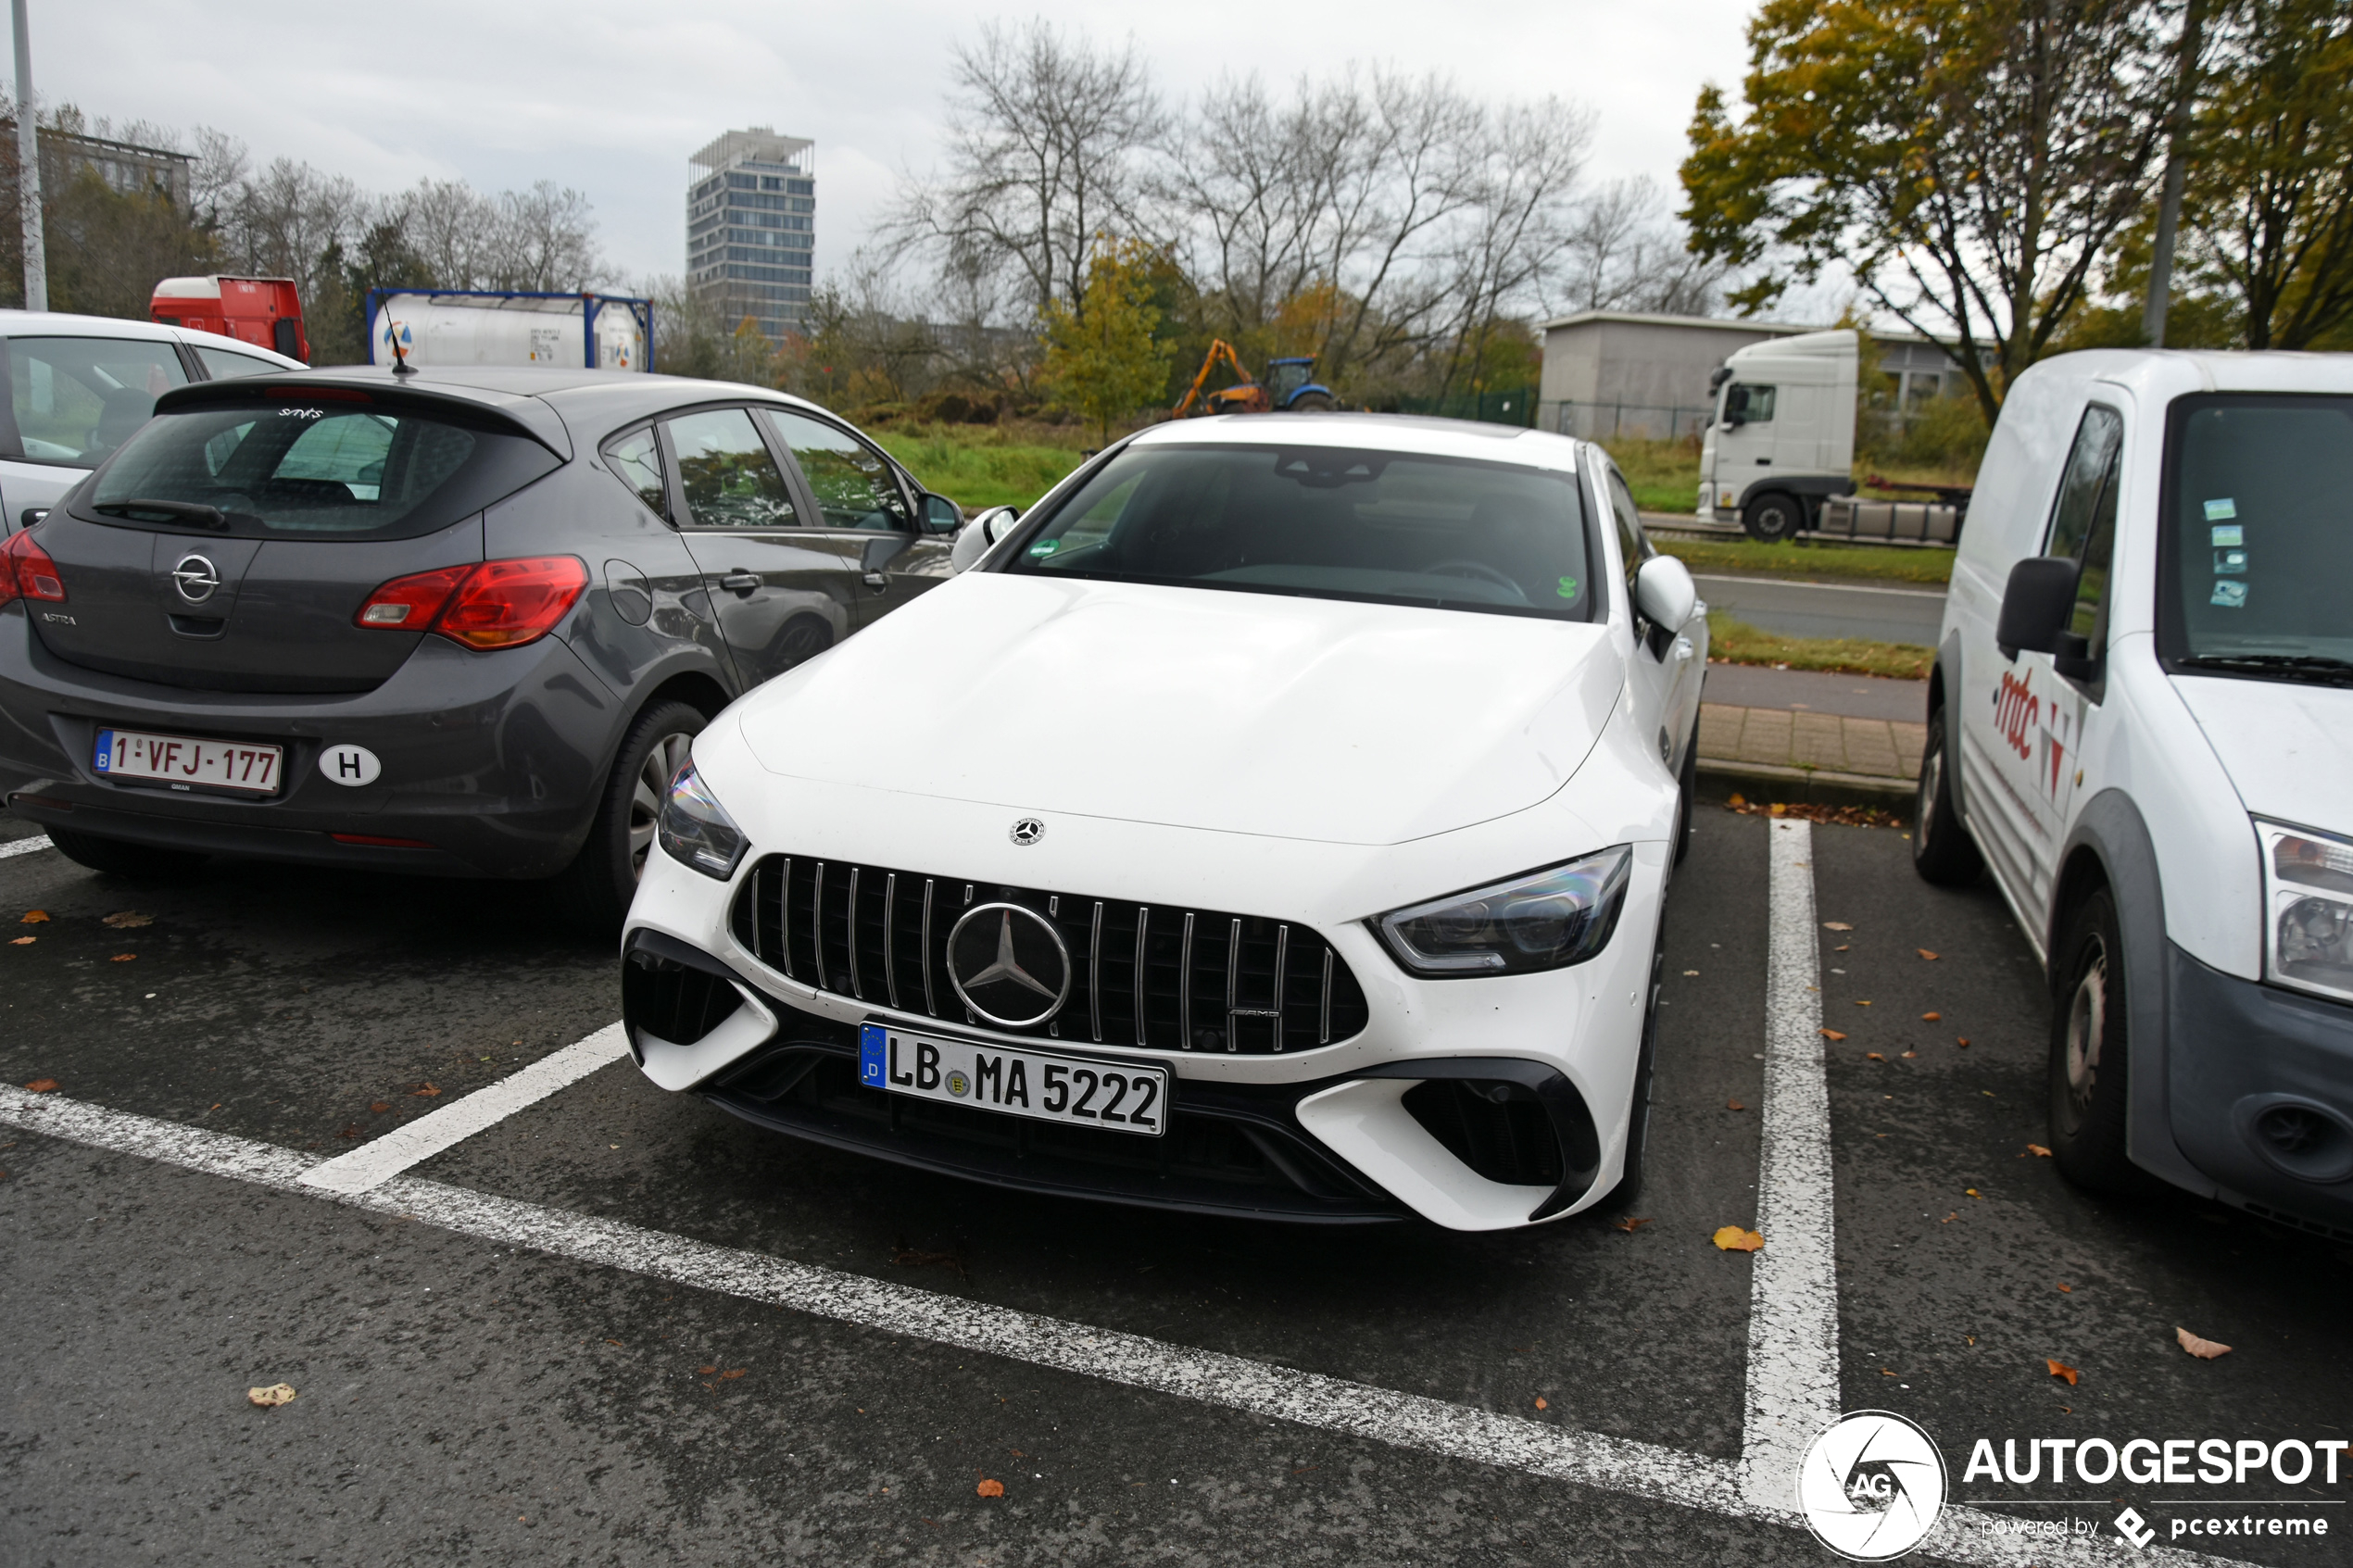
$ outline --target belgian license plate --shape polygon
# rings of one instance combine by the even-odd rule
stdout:
[[[1026,1118],[1157,1136],[1164,1133],[1168,1086],[1167,1070],[1152,1066],[1079,1059],[914,1033],[870,1022],[861,1028],[860,1079],[862,1085],[916,1098],[964,1105]]]
[[[101,728],[97,733],[94,755],[94,769],[102,775],[257,795],[272,795],[281,787],[283,751],[276,746]]]

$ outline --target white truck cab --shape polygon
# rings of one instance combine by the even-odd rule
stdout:
[[[1852,494],[1858,349],[1856,332],[1843,329],[1768,340],[1736,350],[1711,378],[1716,413],[1703,437],[1697,514],[1702,521],[1739,521],[1752,537],[1769,542],[1790,538],[1811,525],[1825,497]]]
[[[2306,1228],[2353,1240],[2353,357],[2100,350],[2037,364],[2013,383],[1985,455],[1955,567],[1932,679],[1913,852],[1923,877],[1953,884],[1989,871],[2047,968],[2054,1003],[2047,1085],[2051,1148],[2072,1180],[2115,1191],[2163,1181]]]

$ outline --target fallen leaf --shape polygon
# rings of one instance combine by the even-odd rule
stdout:
[[[1851,944],[1842,944],[1833,949],[1834,951],[1843,952],[1851,950]]]
[[[20,946],[31,945],[36,942],[37,938],[30,935],[26,935],[12,939],[11,944]]]
[[[1841,922],[1823,922],[1823,929],[1840,932],[1851,932],[1854,928],[1851,923]]]
[[[1548,1409],[1548,1401],[1541,1396],[1535,1399],[1534,1403],[1535,1408],[1541,1411]]]
[[[1922,1020],[1928,1022],[1941,1022],[1941,1013],[1934,1011],[1929,1011],[1920,1015]]]
[[[24,1085],[25,1090],[36,1094],[53,1092],[60,1087],[58,1081],[52,1078],[39,1078]]]
[[[132,911],[120,911],[103,917],[101,923],[110,928],[126,929],[144,927],[153,923],[153,916]]]
[[[425,1082],[412,1092],[412,1098],[430,1098],[438,1097],[443,1091],[429,1082]]]
[[[1957,1218],[1957,1210],[1949,1212],[1940,1223],[1949,1223]]]
[[[1683,972],[1684,977],[1695,977],[1699,975],[1700,972],[1696,970],[1687,970]]]
[[[1781,816],[1786,809],[1784,803],[1775,802],[1769,804],[1768,809],[1769,814],[1776,817]]]
[[[1712,1238],[1716,1246],[1722,1250],[1739,1250],[1752,1253],[1761,1248],[1765,1242],[1760,1234],[1736,1225],[1728,1225],[1718,1229]]]
[[[1854,1001],[1853,1005],[1867,1008],[1873,1005],[1871,1001],[1867,999],[1858,999]]]
[[[1867,1060],[1882,1062],[1887,1059],[1880,1052],[1866,1052]]]
[[[2231,1352],[2232,1347],[2196,1336],[2184,1328],[2177,1327],[2177,1340],[2186,1352],[2198,1359],[2211,1360]]]
[[[984,1477],[975,1487],[976,1495],[985,1498],[1002,1498],[1005,1494],[1005,1488],[1001,1481]]]
[[[280,1407],[292,1401],[297,1397],[296,1388],[283,1382],[272,1386],[249,1387],[247,1397],[250,1402],[257,1407],[267,1409]]]
[[[1825,1027],[1817,1032],[1823,1037],[1833,1042],[1842,1042],[1847,1037],[1843,1033]]]
[[[1970,1042],[1967,1036],[1957,1037],[1957,1044],[1959,1047],[1966,1048],[1969,1046]]]
[[[606,1337],[604,1342],[618,1348],[625,1348],[623,1342],[615,1338]]]
[[[1920,957],[1925,960],[1935,961],[1939,957],[1939,953],[1922,947],[1916,949]]]
[[[1736,808],[1748,804],[1743,796],[1738,793],[1734,793],[1730,797],[1729,804]]]
[[[2057,1286],[2057,1290],[2062,1293],[2068,1293],[2071,1294],[2072,1286],[2063,1282],[2058,1282]]]
[[[1973,1198],[1982,1199],[1982,1196],[1976,1188],[1965,1188],[1965,1194]]]
[[[1727,1101],[1727,1109],[1735,1111],[1743,1110],[1746,1109],[1743,1103],[1736,1099],[1731,1099]]]
[[[379,1100],[371,1102],[369,1109],[372,1113],[381,1114],[389,1111],[392,1108],[389,1102]]]
[[[1975,1336],[1965,1336],[1965,1340],[1968,1346],[1973,1347],[1976,1342]]]
[[[2046,1359],[2046,1366],[2051,1376],[2064,1379],[2071,1387],[2080,1382],[2080,1370],[2056,1360]]]
[[[341,1130],[338,1135],[346,1139],[357,1139],[364,1135],[364,1130],[357,1124],[351,1124]]]
[[[706,1365],[696,1369],[697,1374],[703,1376],[711,1376],[716,1374],[718,1370],[715,1366]]]
[[[119,953],[111,957],[110,961],[118,963],[135,960],[136,953]]]
[[[1879,1369],[1881,1375],[1890,1377],[1894,1377],[1898,1375],[1889,1369],[1883,1367]]]
[[[1617,1222],[1614,1227],[1629,1234],[1634,1232],[1643,1225],[1653,1223],[1651,1217],[1625,1217]]]
[[[748,1369],[744,1368],[727,1370],[719,1374],[721,1380],[734,1380],[742,1378],[748,1374]]]
[[[2052,1150],[2038,1144],[2030,1143],[2026,1147],[2026,1153],[2039,1158],[2052,1158]]]
[[[48,922],[51,918],[45,910],[35,909],[28,912],[21,917],[20,923],[30,924]]]
[[[1907,1049],[1900,1054],[1904,1059],[1916,1059],[1919,1053],[1915,1050]]]

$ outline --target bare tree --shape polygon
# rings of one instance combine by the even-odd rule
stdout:
[[[1083,291],[1086,269],[1100,232],[1109,226],[1136,230],[1139,154],[1158,137],[1164,119],[1133,42],[1114,54],[1038,20],[1018,31],[987,23],[976,44],[956,47],[948,170],[937,180],[911,183],[886,231],[900,245],[929,244],[943,249],[951,267],[1012,270],[1036,310],[1055,300],[1076,301]]]
[[[524,192],[506,192],[497,198],[490,286],[537,292],[577,292],[602,286],[612,277],[597,246],[597,226],[591,205],[584,193],[542,180]]]
[[[342,251],[364,226],[370,204],[366,194],[347,177],[328,175],[306,164],[280,157],[235,189],[224,249],[237,270],[293,278],[303,299],[313,299],[342,281],[335,275]]]
[[[1648,176],[1609,182],[1583,203],[1567,235],[1554,286],[1556,299],[1568,309],[1642,311],[1705,317],[1720,307],[1729,267],[1692,255],[1684,245],[1680,228],[1667,217],[1665,194]]]

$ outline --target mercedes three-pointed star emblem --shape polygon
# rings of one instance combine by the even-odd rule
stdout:
[[[956,993],[978,1018],[1005,1028],[1026,1028],[1042,1023],[1055,1015],[1069,996],[1074,973],[1065,942],[1050,919],[1023,905],[995,902],[975,906],[962,916],[949,934],[947,969]]]

